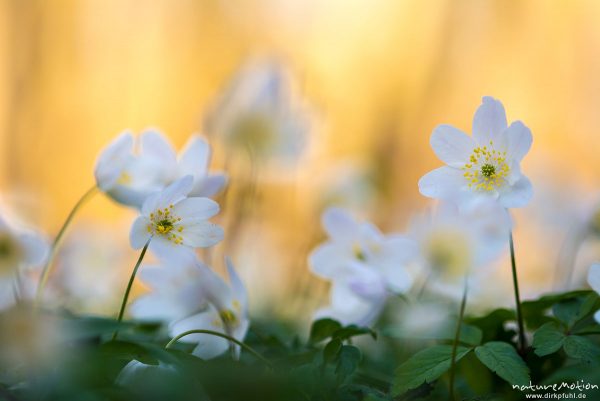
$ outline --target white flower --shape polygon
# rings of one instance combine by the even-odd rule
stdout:
[[[343,282],[343,280],[337,280],[332,282],[332,286],[330,290],[330,304],[327,306],[316,311],[313,317],[314,319],[327,318],[331,318],[339,322],[343,325],[349,325],[353,324],[361,326],[371,326],[377,319],[384,308],[387,297],[383,292],[379,292],[378,297],[373,297],[367,298],[357,294],[351,287],[349,283]]]
[[[458,296],[462,293],[465,277],[470,275],[471,280],[476,280],[480,272],[485,277],[488,272],[483,269],[479,269],[497,257],[506,247],[506,240],[510,227],[510,220],[507,211],[497,203],[487,198],[480,198],[461,209],[454,203],[442,203],[434,213],[422,215],[414,219],[409,230],[411,236],[419,245],[417,260],[419,267],[425,269],[424,274],[428,277],[427,286],[453,297]]]
[[[368,303],[369,309],[366,305],[347,308],[349,312],[355,311],[356,322],[374,321],[387,297],[390,293],[404,293],[412,286],[412,278],[405,267],[406,263],[415,256],[416,246],[413,241],[398,235],[383,235],[373,224],[357,222],[344,210],[337,208],[329,208],[323,213],[322,224],[331,239],[313,251],[309,258],[309,264],[312,272],[320,277],[333,281],[331,310],[343,313],[342,308],[356,301],[357,305],[361,303]],[[344,304],[343,298],[349,297],[353,294],[353,300]],[[346,315],[345,320],[352,321],[351,317]],[[347,295],[338,297],[338,293]]]
[[[204,280],[205,269],[198,268],[200,264],[194,257],[183,261],[162,258],[159,266],[142,266],[139,275],[141,280],[151,288],[150,292],[137,298],[130,307],[130,313],[135,319],[162,321],[168,324],[193,315],[205,309],[207,304]]]
[[[588,275],[588,282],[593,290],[600,294],[600,263],[595,263],[590,267]],[[600,310],[595,313],[594,317],[597,322],[600,323]]]
[[[95,174],[98,187],[118,202],[130,206],[140,207],[148,196],[161,190],[176,180],[190,174],[194,179],[194,186],[190,193],[194,196],[214,196],[226,183],[227,179],[225,175],[221,173],[209,174],[208,167],[210,160],[210,148],[207,142],[198,136],[192,136],[178,157],[173,147],[162,133],[156,130],[145,130],[136,140],[130,132],[125,132],[115,139],[101,154],[96,165]]]
[[[235,149],[251,152],[252,157],[267,158],[273,156],[283,160],[296,160],[305,144],[305,137],[309,129],[307,113],[295,103],[296,99],[293,95],[291,79],[286,70],[279,64],[271,61],[261,60],[247,65],[239,73],[221,96],[207,119],[207,128],[209,132],[221,136],[226,144]]]
[[[488,195],[495,199],[506,208],[526,206],[532,196],[531,181],[520,172],[520,163],[531,147],[532,137],[530,130],[519,120],[507,126],[505,111],[499,100],[484,96],[482,105],[476,111],[473,122],[473,136],[469,137],[458,129],[448,125],[441,125],[435,128],[431,137],[431,145],[438,158],[448,165],[432,171],[421,178],[419,182],[419,189],[422,194],[430,198],[470,200],[473,196]]]
[[[200,247],[211,247],[223,239],[223,230],[218,226],[207,221],[219,212],[219,204],[207,198],[195,197],[188,198],[187,196],[192,189],[194,181],[191,176],[186,176],[176,181],[160,192],[148,197],[142,206],[141,214],[133,224],[130,235],[130,241],[133,249],[141,249],[152,236],[149,247],[152,251],[161,256],[168,255],[188,257],[193,253],[193,248]]]
[[[46,241],[40,234],[33,231],[17,228],[0,217],[0,309],[4,309],[14,304],[16,300],[16,295],[23,296],[20,292],[24,290],[21,285],[21,273],[26,270],[33,267],[38,267],[44,263],[48,253],[48,245]]]
[[[247,292],[232,263],[227,259],[227,268],[230,280],[229,286],[216,274],[206,266],[200,264],[196,265],[202,272],[200,280],[208,303],[205,310],[189,317],[172,323],[169,329],[170,334],[174,337],[187,331],[192,330],[204,329],[226,334],[240,341],[244,339],[249,327],[248,304]],[[196,344],[193,354],[203,359],[209,359],[219,356],[229,348],[229,342],[222,338],[207,334],[192,334],[184,337],[179,341]],[[233,348],[238,356],[240,349],[237,345]]]

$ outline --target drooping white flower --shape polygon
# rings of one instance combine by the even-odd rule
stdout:
[[[170,184],[186,175],[191,175],[194,179],[194,184],[190,194],[194,196],[213,196],[226,184],[227,178],[223,173],[208,173],[208,167],[210,160],[210,148],[207,142],[197,135],[193,135],[178,156],[173,147],[163,134],[156,130],[151,129],[144,131],[139,137],[135,138],[128,130],[115,139],[101,154],[96,165],[95,174],[98,187],[118,202],[130,206],[140,207],[148,196],[161,190]]]
[[[142,207],[140,216],[134,221],[130,235],[130,241],[133,249],[141,249],[152,236],[149,248],[158,255],[188,257],[193,253],[193,249],[199,247],[211,247],[223,239],[223,229],[207,220],[219,212],[219,205],[211,199],[199,197],[186,197],[192,189],[194,181],[192,176],[186,176],[176,181],[160,192],[152,195],[147,198]]]
[[[339,312],[342,319],[352,322],[353,316],[344,316],[344,298],[350,299],[350,292],[355,299],[357,306],[347,309],[351,314],[354,309],[355,323],[372,322],[377,316],[389,294],[406,292],[412,286],[412,278],[405,266],[408,261],[415,256],[416,246],[412,240],[399,235],[383,235],[374,225],[357,221],[344,210],[337,208],[329,208],[323,214],[322,223],[329,236],[329,241],[315,249],[309,257],[309,265],[313,273],[334,283],[332,290],[332,304],[329,310]],[[362,303],[367,305],[358,306]]]
[[[194,257],[183,261],[162,258],[160,265],[154,266],[150,265],[142,267],[139,274],[142,281],[150,287],[151,291],[137,298],[130,307],[130,314],[137,319],[159,321],[169,324],[173,322],[193,315],[206,309],[207,303],[204,280],[205,270],[198,267],[200,264]]]
[[[17,296],[25,296],[21,283],[21,273],[33,267],[38,267],[43,264],[47,256],[49,247],[46,241],[39,233],[29,230],[21,229],[10,223],[0,216],[0,309],[4,309],[14,304]]]
[[[600,294],[600,263],[594,263],[590,268],[588,274],[588,282],[591,288],[599,294]],[[595,313],[594,317],[597,322],[600,323],[600,309]]]
[[[214,108],[207,118],[207,128],[210,133],[221,136],[226,144],[232,148],[251,153],[254,158],[274,158],[287,161],[295,161],[304,147],[309,126],[308,115],[303,107],[299,105],[294,93],[290,74],[278,63],[267,60],[258,60],[245,66],[232,81],[217,101]]]
[[[237,274],[231,261],[227,258],[226,262],[230,281],[229,285],[205,265],[200,264],[196,265],[201,271],[201,281],[207,301],[207,305],[204,311],[172,323],[169,328],[170,335],[174,337],[187,331],[201,329],[209,330],[226,334],[242,342],[247,332],[250,324],[248,313],[248,298],[246,288]],[[224,353],[229,347],[229,342],[225,339],[207,334],[191,334],[184,337],[179,341],[196,344],[193,354],[203,359],[211,359]],[[240,347],[236,345],[234,349],[239,356]]]
[[[488,275],[482,267],[492,261],[506,248],[506,239],[511,225],[508,213],[501,205],[487,198],[479,198],[461,210],[456,204],[448,202],[440,204],[435,212],[422,215],[414,219],[409,230],[409,235],[420,245],[416,260],[418,267],[428,279],[427,286],[453,297],[459,297],[463,290],[465,278],[469,277],[473,281]]]
[[[482,104],[476,112],[473,121],[472,138],[450,125],[441,125],[435,128],[431,137],[431,145],[438,158],[447,165],[432,171],[420,178],[419,185],[420,192],[427,197],[443,199],[458,199],[462,202],[483,195],[490,196],[506,208],[526,206],[532,196],[532,186],[528,178],[520,172],[520,163],[531,147],[532,137],[530,130],[520,121],[515,121],[508,127],[503,105],[496,99],[484,96]]]

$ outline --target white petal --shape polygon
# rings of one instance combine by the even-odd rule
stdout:
[[[181,270],[174,268],[181,265],[176,264],[173,266],[164,267],[160,266],[143,265],[140,269],[138,276],[140,280],[154,289],[158,289],[165,286],[170,280],[180,274],[181,274]]]
[[[427,173],[419,181],[419,190],[422,195],[433,198],[449,198],[454,196],[463,189],[466,183],[465,179],[461,170],[445,166]]]
[[[588,274],[588,282],[591,288],[595,291],[600,294],[600,263],[594,263],[590,268]]]
[[[108,145],[101,153],[96,163],[95,170],[95,176],[98,186],[101,190],[106,191],[113,187],[121,175],[122,169],[131,155],[133,147],[133,136],[130,132],[126,131],[119,136]]]
[[[181,313],[179,303],[175,302],[177,299],[170,298],[162,294],[151,293],[135,299],[129,307],[129,312],[135,319],[155,321],[163,321],[168,322],[185,317],[185,315]]]
[[[203,292],[206,294],[207,298],[217,309],[221,310],[230,309],[234,298],[231,289],[223,279],[211,269],[207,266],[202,264],[197,264],[197,267],[201,272]]]
[[[324,228],[330,237],[335,241],[350,241],[355,238],[356,233],[359,229],[359,225],[347,211],[343,209],[334,207],[330,207],[322,214],[322,223]]]
[[[142,207],[142,213],[148,216],[149,215],[159,209],[163,209],[172,205],[176,204],[184,199],[191,190],[193,183],[193,176],[188,175],[174,182],[162,191],[152,195],[147,198]]]
[[[33,232],[29,233],[24,233],[19,236],[20,241],[23,248],[25,250],[24,261],[27,265],[35,265],[33,266],[41,265],[46,259],[49,250],[49,246],[45,239],[38,234]]]
[[[599,323],[600,323],[600,310],[598,310],[594,315],[595,320]]]
[[[208,165],[210,160],[210,147],[204,139],[198,136],[192,136],[180,154],[179,162],[180,172],[186,174],[190,174],[194,176],[203,176],[206,174]]]
[[[130,243],[133,249],[142,249],[152,234],[148,232],[148,226],[151,222],[144,217],[140,215],[134,222],[131,229],[130,234]]]
[[[156,190],[148,190],[144,189],[142,190],[132,189],[132,188],[117,184],[110,190],[106,192],[111,198],[117,202],[127,206],[131,206],[140,209],[147,198],[151,195],[157,192]]]
[[[170,260],[174,263],[187,263],[191,260],[196,257],[194,250],[188,246],[181,244],[176,244],[161,235],[156,235],[150,242],[149,249],[155,254],[162,259]]]
[[[224,333],[218,312],[211,306],[207,311],[176,322],[170,325],[169,330],[170,335],[174,337],[187,331],[202,329]],[[184,337],[179,341],[189,343],[194,343],[198,346],[194,349],[193,354],[203,359],[211,359],[220,355],[227,351],[229,347],[229,342],[223,338],[207,334],[191,334]]]
[[[175,204],[172,211],[174,215],[180,217],[183,225],[188,224],[191,222],[198,222],[202,220],[206,220],[212,217],[218,213],[220,208],[218,203],[208,198],[195,197],[193,198],[186,198]]]
[[[343,275],[349,270],[345,267],[352,262],[348,254],[348,250],[343,245],[332,243],[327,243],[316,248],[309,256],[309,267],[314,274],[326,279],[333,279],[341,275]]]
[[[530,130],[520,121],[517,121],[512,123],[506,132],[508,144],[507,147],[507,153],[510,158],[515,159],[520,162],[530,149],[532,144],[532,135]]]
[[[460,168],[469,161],[469,157],[473,152],[475,145],[474,141],[464,133],[454,127],[447,125],[440,125],[434,129],[430,141],[431,146],[438,158],[450,166]]]
[[[190,196],[205,197],[210,197],[216,194],[223,189],[226,184],[228,180],[228,176],[224,173],[216,173],[200,178],[196,178],[193,189],[190,193]]]
[[[157,130],[152,129],[144,131],[140,136],[141,153],[144,157],[148,156],[159,160],[164,164],[164,168],[170,170],[175,170],[177,166],[176,154],[174,148],[163,134]]]
[[[183,244],[192,247],[211,247],[224,239],[224,230],[219,226],[206,221],[202,221],[192,225],[186,225],[180,234],[183,239]]]
[[[242,305],[244,314],[247,313],[248,303],[248,298],[247,291],[241,279],[237,273],[233,264],[229,257],[226,257],[225,260],[227,267],[228,273],[230,280],[232,292],[233,297],[239,301]]]
[[[525,206],[531,199],[533,195],[533,190],[532,185],[528,178],[522,175],[514,184],[503,189],[499,196],[499,202],[506,208],[516,208]]]
[[[487,96],[483,98],[482,103],[474,115],[472,132],[474,140],[480,145],[488,145],[490,141],[497,142],[500,138],[501,134],[507,126],[506,116],[504,108],[501,102],[491,97]]]

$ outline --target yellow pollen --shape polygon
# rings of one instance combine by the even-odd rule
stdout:
[[[155,235],[160,235],[177,246],[183,244],[183,238],[179,233],[183,233],[184,227],[178,224],[181,220],[181,218],[173,215],[170,210],[171,206],[169,208],[159,209],[150,214],[150,223],[147,227],[148,232]]]
[[[509,174],[510,169],[506,161],[506,151],[501,152],[494,149],[492,140],[488,146],[478,147],[473,150],[473,154],[469,157],[469,162],[462,167],[464,177],[467,181],[469,188],[479,191],[486,191],[490,192],[504,185],[505,181]]]

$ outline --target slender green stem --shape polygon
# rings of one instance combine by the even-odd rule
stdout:
[[[41,301],[43,290],[48,280],[51,270],[52,264],[62,240],[75,215],[83,205],[97,193],[98,187],[94,186],[87,191],[83,195],[77,202],[67,217],[67,218],[60,229],[52,244],[48,258],[43,268],[37,288],[35,299],[35,306],[37,307]]]
[[[226,334],[210,330],[197,329],[193,330],[186,331],[178,335],[168,342],[164,349],[168,349],[176,343],[180,339],[188,335],[195,334],[204,334],[211,335],[223,338],[229,341],[238,345],[253,355],[267,365],[267,366],[272,367],[271,362],[264,357],[262,355],[246,344]]]
[[[128,283],[121,305],[117,320],[119,323],[122,321],[129,296],[130,292],[138,270],[144,257],[149,245],[152,239],[152,235],[147,241],[144,246],[136,263]],[[118,328],[113,335],[112,340],[116,340],[118,333]]]
[[[452,347],[451,357],[450,374],[449,393],[449,397],[451,401],[455,399],[454,394],[455,369],[458,344],[460,339],[461,327],[464,316],[466,306],[467,294],[467,280],[465,279],[464,289],[459,312],[455,334]]]
[[[524,327],[523,316],[521,306],[520,296],[518,282],[517,271],[515,257],[514,244],[513,240],[512,229],[509,233],[509,239],[511,258],[512,274],[514,289],[516,305],[517,320],[518,324],[519,334],[518,332],[519,340],[519,349],[522,354],[526,348],[525,332]]]

